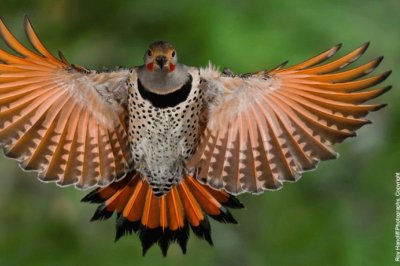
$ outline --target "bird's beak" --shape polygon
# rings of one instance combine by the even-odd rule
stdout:
[[[159,69],[162,69],[168,60],[167,59],[165,56],[157,56],[155,60],[157,65],[161,68]]]

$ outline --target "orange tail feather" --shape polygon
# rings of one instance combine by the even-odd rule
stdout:
[[[242,208],[243,206],[237,199],[223,191],[217,191],[205,185],[200,184],[193,176],[186,176],[178,185],[173,187],[169,193],[160,197],[156,197],[146,181],[135,172],[127,177],[104,188],[94,190],[81,200],[85,202],[101,203],[93,216],[92,220],[101,220],[110,218],[113,212],[117,212],[116,231],[116,240],[126,234],[134,232],[139,235],[143,249],[143,256],[153,244],[158,243],[165,257],[169,246],[173,242],[177,242],[185,254],[189,233],[189,225],[197,237],[204,239],[212,245],[211,230],[207,215],[220,222],[237,223],[227,208]]]

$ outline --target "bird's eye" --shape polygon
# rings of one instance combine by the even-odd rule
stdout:
[[[148,56],[152,56],[152,51],[150,50],[148,50],[147,53]]]
[[[173,56],[171,57],[175,57],[176,53],[174,50],[171,55]]]

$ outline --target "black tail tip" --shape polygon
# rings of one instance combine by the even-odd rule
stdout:
[[[136,221],[134,222],[130,221],[127,219],[122,215],[121,215],[117,218],[116,223],[116,229],[115,242],[119,240],[122,236],[131,234],[134,232],[136,233],[139,229],[140,225],[140,221]]]
[[[99,193],[99,189],[95,189],[89,193],[81,199],[81,202],[96,203],[103,203],[104,201],[104,199],[100,197]]]
[[[213,243],[211,235],[211,227],[209,221],[207,217],[206,217],[198,224],[200,225],[196,226],[191,225],[191,228],[193,232],[198,238],[206,240],[212,247],[213,245]]]
[[[240,209],[244,208],[244,205],[234,196],[230,195],[228,201],[224,203],[222,203],[223,206],[228,207],[234,209]]]
[[[113,212],[107,210],[107,206],[103,204],[101,204],[96,210],[94,214],[91,219],[91,221],[103,220],[107,220],[108,219],[112,216]]]

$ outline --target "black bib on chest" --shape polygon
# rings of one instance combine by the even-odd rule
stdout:
[[[164,108],[173,107],[186,100],[191,92],[192,84],[192,77],[190,74],[188,81],[179,89],[171,93],[162,95],[151,92],[145,89],[139,78],[138,81],[138,90],[141,95],[143,99],[150,101],[153,106],[159,108]]]

